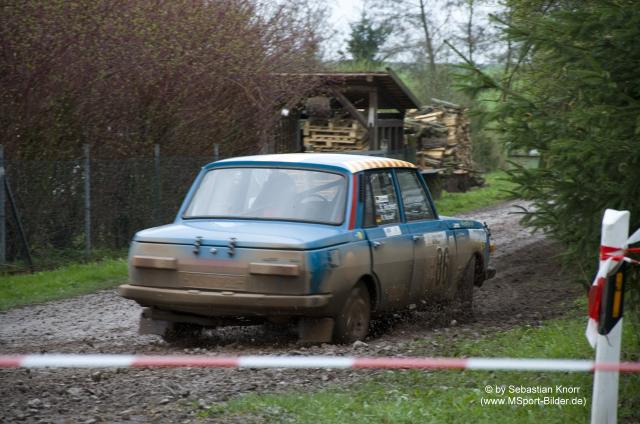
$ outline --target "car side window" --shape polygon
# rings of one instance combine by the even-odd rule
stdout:
[[[372,227],[378,225],[382,225],[399,222],[400,218],[398,203],[393,183],[392,173],[389,171],[374,171],[365,174],[365,203],[364,211],[365,215],[364,224],[365,227]]]
[[[434,214],[428,200],[428,196],[419,180],[415,171],[411,170],[397,170],[396,173],[403,203],[405,216],[407,221],[434,219]]]

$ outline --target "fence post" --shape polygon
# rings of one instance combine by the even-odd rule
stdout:
[[[155,143],[154,148],[154,212],[154,225],[160,225],[160,211],[161,191],[160,168],[160,145]]]
[[[6,221],[5,198],[6,193],[5,186],[5,172],[4,150],[4,146],[0,144],[0,264],[4,265],[6,262]]]
[[[591,424],[615,424],[617,420],[617,409],[619,384],[619,371],[607,371],[595,370],[594,377],[591,418]],[[629,211],[619,211],[606,209],[602,223],[601,246],[610,246],[626,249],[627,245],[630,217]],[[596,356],[595,363],[618,363],[620,359],[623,318],[622,317],[607,335],[598,334],[596,344]],[[600,267],[605,266],[605,261],[600,260]]]
[[[91,253],[91,191],[90,193],[91,185],[91,173],[90,148],[90,144],[85,144],[84,147],[84,208],[85,230],[85,255],[88,257]]]
[[[213,146],[214,154],[213,156],[214,162],[219,160],[219,144],[217,143],[216,142]]]

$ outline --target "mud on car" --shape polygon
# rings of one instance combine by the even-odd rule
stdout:
[[[172,224],[140,231],[132,239],[129,256],[129,283],[119,287],[119,294],[142,305],[141,333],[159,333],[168,338],[196,332],[205,327],[245,324],[297,322],[301,340],[307,342],[350,342],[365,338],[373,316],[441,300],[458,299],[470,309],[473,289],[495,273],[489,266],[490,233],[480,222],[438,216],[424,179],[413,164],[398,160],[358,155],[305,153],[240,157],[214,162],[202,168]]]

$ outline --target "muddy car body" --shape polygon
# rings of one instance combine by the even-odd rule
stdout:
[[[488,230],[479,222],[438,216],[424,181],[413,164],[404,161],[366,156],[331,154],[283,154],[242,157],[218,161],[204,167],[187,195],[174,223],[137,232],[131,244],[129,259],[129,283],[120,287],[120,294],[145,306],[141,323],[141,330],[167,334],[192,329],[239,323],[298,321],[301,338],[306,341],[352,341],[366,337],[370,316],[430,303],[434,299],[459,299],[470,305],[472,288],[490,277]]]

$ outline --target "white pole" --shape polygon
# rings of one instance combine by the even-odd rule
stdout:
[[[618,386],[619,380],[619,372],[605,371],[595,371],[594,377],[591,419],[591,424],[615,424],[617,420]],[[628,236],[630,216],[629,211],[619,211],[606,209],[602,223],[601,246],[626,248]],[[596,344],[596,363],[619,362],[620,358],[622,329],[623,320],[621,318],[607,336],[598,334]],[[600,261],[600,267],[605,266],[604,261]]]

